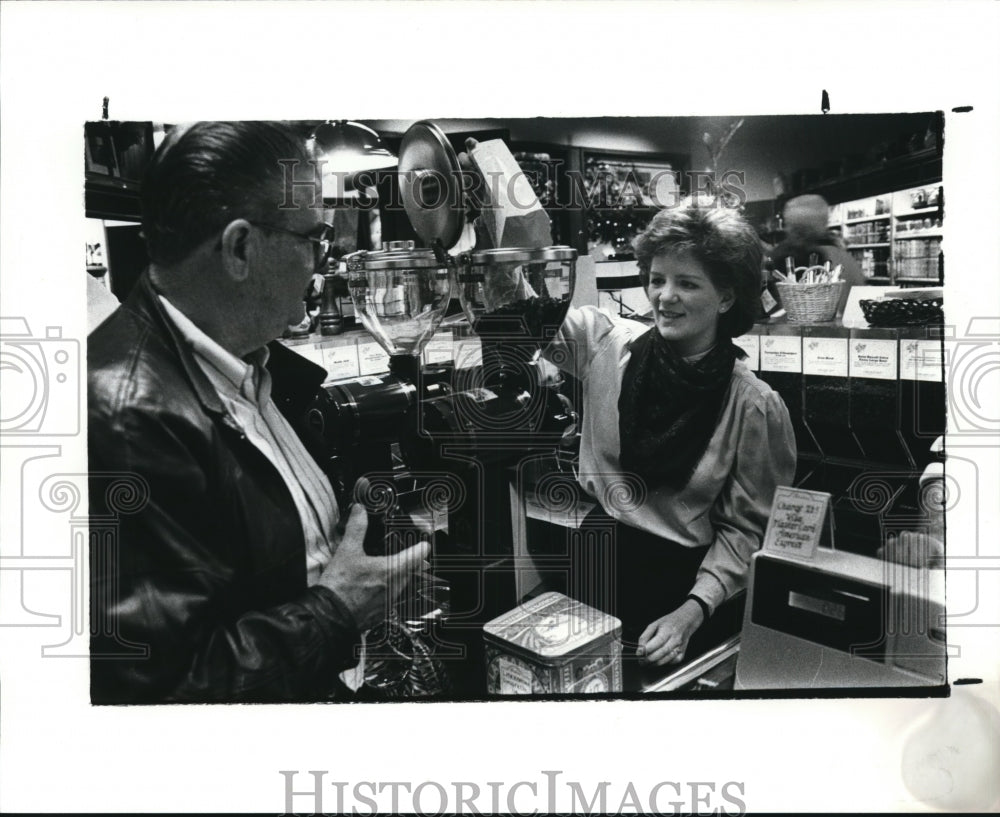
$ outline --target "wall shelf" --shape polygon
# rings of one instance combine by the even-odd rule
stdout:
[[[847,225],[879,220],[886,220],[892,218],[891,214],[887,213],[873,216],[869,216],[847,219],[843,223]]]

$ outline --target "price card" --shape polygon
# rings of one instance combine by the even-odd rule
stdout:
[[[381,346],[375,342],[369,342],[367,343],[358,343],[357,350],[359,359],[360,375],[367,375],[380,373],[388,371],[389,356]]]
[[[794,335],[769,335],[762,338],[760,350],[761,357],[760,366],[762,371],[797,373],[802,373],[802,337]]]
[[[943,348],[940,340],[913,339],[901,341],[900,352],[900,379],[932,382],[942,382],[942,372]]]
[[[887,380],[896,380],[898,371],[898,348],[899,344],[897,340],[852,338],[850,342],[849,376]]]
[[[360,375],[360,371],[357,344],[353,342],[343,344],[331,345],[324,348],[324,365],[327,370],[329,379],[334,380],[355,378]]]
[[[424,360],[425,364],[446,363],[452,361],[454,356],[453,347],[453,339],[452,332],[437,332],[427,344],[424,350]]]
[[[830,494],[779,486],[776,491],[762,549],[806,559],[813,558],[821,536],[824,521],[828,514]]]
[[[845,337],[839,338],[807,337],[803,339],[803,373],[807,375],[821,375],[847,378],[848,372],[849,339]]]
[[[454,347],[455,369],[465,369],[477,367],[482,365],[482,349],[480,337],[468,337],[456,341]]]
[[[733,339],[733,343],[747,353],[746,364],[751,370],[759,370],[760,366],[760,344],[761,336],[756,334],[748,334]]]

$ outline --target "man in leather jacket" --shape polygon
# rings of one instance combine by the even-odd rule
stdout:
[[[88,337],[90,495],[92,520],[112,521],[117,535],[91,542],[91,698],[94,703],[329,700],[348,695],[338,674],[357,663],[360,633],[377,623],[429,552],[423,543],[392,557],[369,557],[362,549],[367,514],[357,503],[341,527],[330,484],[316,459],[322,454],[297,421],[317,395],[326,372],[272,340],[302,315],[301,293],[329,251],[329,236],[307,188],[302,206],[289,202],[283,160],[308,162],[307,146],[292,130],[272,123],[236,122],[174,127],[156,153],[143,183],[143,232],[152,262],[123,304]],[[312,165],[303,164],[299,176],[311,173]]]

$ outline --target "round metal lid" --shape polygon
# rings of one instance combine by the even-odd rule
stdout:
[[[446,250],[457,244],[462,234],[465,222],[465,210],[462,197],[461,171],[457,156],[443,132],[432,121],[418,121],[405,132],[400,148],[398,170],[401,199],[410,222],[421,239],[431,245],[438,239]]]
[[[533,263],[555,261],[568,261],[575,260],[578,254],[576,250],[563,244],[547,247],[534,249],[526,248],[502,248],[477,251],[470,254],[473,265],[485,265],[507,263]]]
[[[348,271],[371,270],[399,270],[436,267],[446,270],[446,265],[442,264],[430,249],[414,249],[412,241],[385,242],[382,250],[364,251],[351,254],[346,257]]]

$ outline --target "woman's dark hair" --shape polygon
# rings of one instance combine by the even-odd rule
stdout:
[[[308,179],[312,174],[299,168],[292,177],[293,168],[282,165],[282,161],[308,162],[311,157],[305,141],[290,127],[281,123],[255,121],[205,122],[172,128],[156,151],[142,182],[142,227],[150,259],[155,263],[170,264],[181,260],[199,245],[237,217],[280,226],[284,220],[284,210],[296,208],[295,204],[285,201],[285,178]],[[301,195],[303,185],[298,184],[291,190]]]
[[[759,312],[761,283],[762,253],[758,238],[752,227],[734,210],[720,206],[702,207],[691,206],[686,208],[662,210],[655,215],[648,226],[633,242],[641,280],[644,287],[648,287],[653,258],[663,254],[688,253],[701,264],[715,287],[733,291],[734,306],[719,317],[718,333],[732,338],[742,335],[751,328]]]

